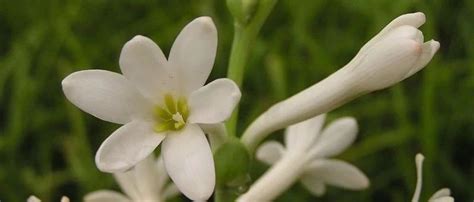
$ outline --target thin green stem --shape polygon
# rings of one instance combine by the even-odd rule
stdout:
[[[229,64],[228,74],[228,78],[234,80],[239,87],[242,87],[243,77],[249,54],[249,46],[255,39],[255,37],[250,30],[243,29],[243,28],[236,24],[234,37]],[[234,110],[234,112],[229,120],[228,119],[227,125],[230,136],[236,136],[236,130],[237,126],[238,116],[239,107],[237,106]]]
[[[247,64],[250,52],[250,46],[254,43],[263,24],[267,18],[277,1],[275,0],[261,0],[258,5],[258,8],[255,14],[248,24],[242,24],[235,21],[234,27],[235,31],[229,62],[228,72],[227,77],[235,81],[238,86],[242,88],[243,79],[245,70],[245,67]],[[237,130],[236,132],[237,127],[238,115],[239,108],[237,106],[229,121],[228,119],[227,125],[228,131],[230,136],[236,136]]]

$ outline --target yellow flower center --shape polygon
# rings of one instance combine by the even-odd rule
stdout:
[[[154,128],[155,132],[161,133],[167,131],[176,131],[184,128],[187,119],[189,115],[189,110],[186,99],[187,98],[181,97],[177,100],[170,94],[165,94],[164,98],[164,102],[163,102],[165,106],[159,106],[159,105],[154,108],[154,117],[156,122]]]

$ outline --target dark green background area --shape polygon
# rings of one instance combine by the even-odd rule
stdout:
[[[330,113],[329,119],[345,116],[354,116],[359,121],[359,134],[355,145],[338,157],[357,165],[372,180],[369,190],[356,192],[330,187],[323,198],[314,198],[298,184],[280,197],[279,201],[410,201],[415,185],[414,155],[420,151],[426,156],[422,197],[426,199],[439,188],[450,187],[457,201],[473,201],[474,194],[474,1],[468,0],[423,1],[419,0],[337,0],[333,1],[313,0],[280,0],[266,22],[256,43],[250,48],[251,55],[244,82],[239,125],[239,134],[260,113],[273,104],[319,81],[347,63],[357,52],[359,48],[392,19],[404,13],[422,11],[427,15],[427,23],[421,27],[426,40],[433,38],[441,42],[441,49],[430,64],[421,72],[394,87],[362,97]],[[104,188],[118,189],[110,174],[100,173],[93,162],[95,152],[101,143],[118,125],[103,122],[79,110],[67,101],[62,92],[60,82],[68,74],[82,69],[97,68],[119,72],[118,59],[122,45],[136,34],[148,36],[158,43],[167,54],[174,38],[186,23],[201,15],[211,16],[217,26],[219,37],[217,59],[210,79],[225,77],[233,31],[233,23],[224,1],[170,1],[40,0],[0,0],[0,201],[23,201],[32,193],[47,201],[58,201],[61,195],[67,195],[77,202],[88,192]],[[253,171],[256,176],[267,168],[256,161]],[[282,138],[280,132],[273,137]]]

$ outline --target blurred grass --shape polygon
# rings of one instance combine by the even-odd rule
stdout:
[[[371,187],[367,191],[353,192],[330,187],[327,195],[316,201],[409,201],[415,186],[414,154],[422,151],[426,156],[423,198],[427,199],[437,188],[450,187],[458,202],[474,200],[474,89],[474,23],[474,2],[467,0],[451,1],[445,0],[421,1],[407,0],[393,1],[370,0],[348,1],[280,0],[264,26],[258,41],[252,49],[244,83],[239,126],[239,132],[261,112],[277,101],[289,96],[322,79],[349,61],[363,44],[393,18],[406,12],[423,11],[427,16],[427,23],[421,28],[427,40],[433,38],[441,41],[441,49],[426,69],[395,87],[363,97],[329,114],[329,119],[349,115],[359,120],[360,131],[357,143],[340,157],[358,165],[371,178]],[[66,101],[61,91],[60,82],[67,74],[81,69],[100,68],[118,72],[118,58],[122,44],[137,34],[149,36],[167,53],[176,35],[185,24],[197,16],[206,15],[213,17],[219,32],[218,56],[211,78],[224,77],[232,38],[232,22],[223,1],[108,1],[76,0],[66,1],[52,0],[36,1],[18,0],[14,1],[0,0],[0,201],[23,201],[31,194],[36,194],[46,201],[57,201],[61,195],[69,195],[75,202],[88,192],[102,188],[117,188],[109,174],[99,173],[94,164],[93,157],[100,143],[118,126],[101,121],[83,113]],[[297,185],[281,197],[279,201],[315,201],[301,186]],[[262,172],[266,167],[255,161],[255,176]]]

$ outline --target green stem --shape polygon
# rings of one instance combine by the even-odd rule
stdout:
[[[254,43],[263,24],[267,18],[277,1],[278,0],[261,0],[258,4],[258,8],[251,20],[246,24],[242,24],[236,21],[234,25],[235,32],[230,56],[229,63],[228,72],[227,76],[235,82],[242,89],[243,78],[248,59],[250,52],[250,46]],[[236,107],[230,119],[228,120],[227,125],[228,131],[230,136],[236,136],[237,131],[236,130],[237,126],[238,114],[239,107]]]
[[[249,52],[249,46],[255,39],[255,37],[251,31],[247,29],[242,28],[240,25],[236,24],[235,27],[235,31],[233,43],[231,51],[231,54],[229,62],[228,77],[229,78],[236,82],[237,85],[242,88],[243,77],[246,63],[247,63]],[[234,110],[234,112],[229,120],[228,119],[227,125],[228,131],[230,136],[236,136],[236,130],[237,126],[238,116],[239,107],[237,106]]]

